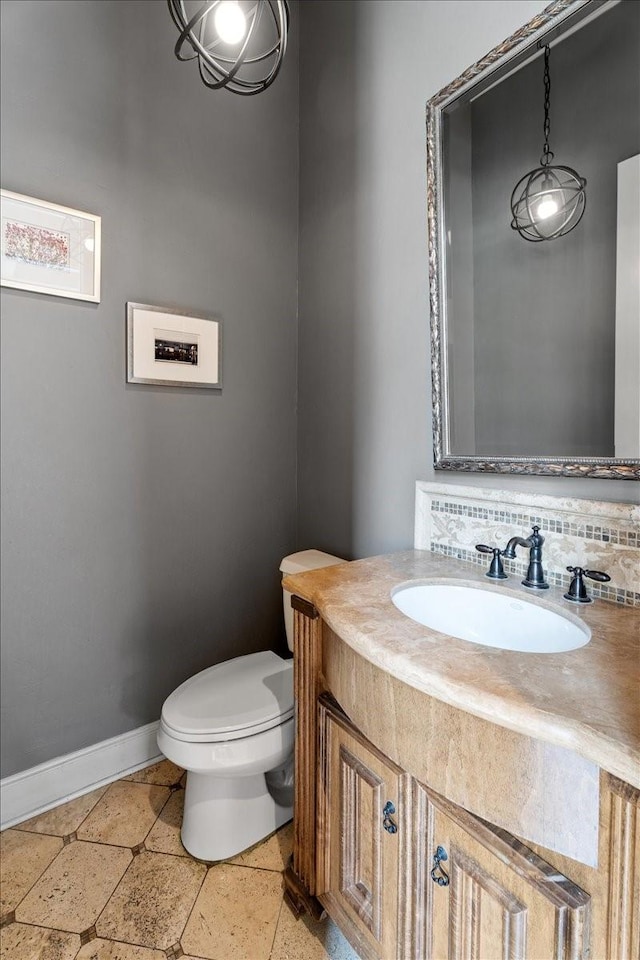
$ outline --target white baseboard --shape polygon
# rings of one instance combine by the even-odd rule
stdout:
[[[0,802],[1,820],[0,829],[5,829],[40,813],[135,771],[162,758],[157,745],[156,736],[159,723],[155,722],[83,749],[60,757],[0,780]]]

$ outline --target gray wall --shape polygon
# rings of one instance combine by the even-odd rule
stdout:
[[[279,559],[295,547],[295,454],[298,107],[297,39],[295,35],[278,82],[260,97],[244,98],[204,89],[194,64],[179,64],[172,54],[177,35],[164,1],[18,2],[2,3],[2,187],[103,216],[103,296],[99,306],[11,290],[2,290],[3,592],[2,655],[2,775],[6,775],[157,719],[164,697],[183,679],[215,661],[282,643]],[[125,384],[125,302],[129,300],[218,313],[224,320],[223,393]]]
[[[637,497],[637,485],[627,482],[434,473],[431,443],[426,220],[425,101],[547,4],[536,0],[452,0],[337,3],[330,0],[301,4],[301,141],[299,353],[299,540],[354,558],[412,545],[415,479],[419,479],[623,501]]]

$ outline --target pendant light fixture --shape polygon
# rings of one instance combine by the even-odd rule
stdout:
[[[247,96],[262,92],[274,81],[280,69],[286,49],[289,20],[289,12],[286,0],[208,0],[196,3],[191,0],[167,0],[171,15],[180,33],[175,49],[175,56],[182,61],[197,59],[201,78],[205,85],[213,89],[225,88],[235,93]]]
[[[565,235],[575,228],[583,216],[586,204],[586,180],[570,167],[552,164],[554,155],[549,146],[550,124],[550,73],[549,68],[550,46],[544,45],[544,145],[539,167],[529,172],[517,182],[511,197],[512,228],[527,240],[534,242],[553,239]]]

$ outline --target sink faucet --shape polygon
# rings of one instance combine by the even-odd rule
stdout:
[[[515,546],[522,546],[530,549],[530,557],[526,577],[522,582],[524,586],[537,589],[548,589],[549,585],[545,579],[542,563],[542,546],[545,538],[539,533],[539,526],[533,526],[531,535],[526,539],[519,536],[511,537],[502,556],[513,560],[516,555]]]

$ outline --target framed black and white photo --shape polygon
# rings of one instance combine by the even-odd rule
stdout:
[[[1,282],[2,286],[38,293],[99,303],[100,297],[101,220],[99,216],[1,189],[0,194],[1,220]]]
[[[222,388],[221,368],[221,321],[217,318],[200,314],[188,313],[179,309],[134,303],[127,303],[127,381],[133,383],[216,389]]]

